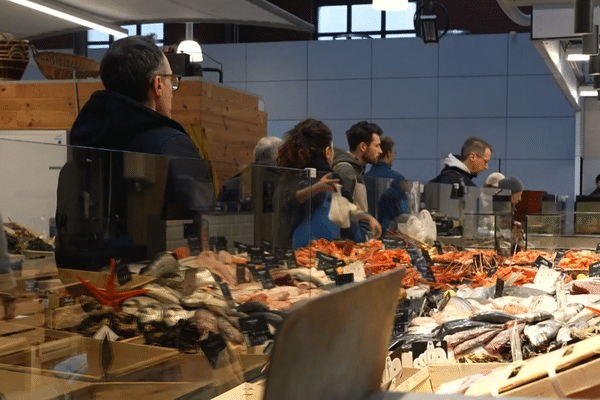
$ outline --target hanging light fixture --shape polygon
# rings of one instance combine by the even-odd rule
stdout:
[[[447,33],[449,24],[449,15],[444,5],[433,0],[431,0],[417,9],[413,18],[414,26],[418,36],[422,38],[425,44],[438,44],[440,39]],[[441,23],[446,25],[445,26],[439,35],[438,18],[437,10],[441,15],[445,16],[445,21],[442,20]]]
[[[373,8],[378,10],[385,11],[398,11],[407,9],[409,5],[408,0],[373,0],[372,5]]]
[[[600,55],[596,55],[590,57],[588,68],[588,73],[591,75],[600,75]]]
[[[593,29],[593,16],[594,0],[575,0],[574,9],[574,33],[579,34],[587,34],[592,33]]]
[[[190,55],[190,62],[201,62],[203,59],[201,48],[199,43],[193,40],[193,23],[186,23],[185,27],[186,29],[185,40],[180,43],[177,48],[177,53],[185,53]]]
[[[580,37],[582,37],[582,49],[581,53],[589,55],[599,55],[599,49],[598,36],[599,34],[598,25],[593,25],[592,33],[588,34],[584,34]]]

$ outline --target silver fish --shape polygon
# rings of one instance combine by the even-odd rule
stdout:
[[[156,284],[152,283],[144,286],[145,289],[151,290],[144,295],[154,298],[165,304],[179,304],[180,300],[182,296],[176,290]]]
[[[185,310],[179,305],[169,305],[164,308],[163,315],[163,319],[167,326],[171,327],[176,325],[181,320],[185,320],[189,318],[194,315],[194,312],[189,312]]]
[[[153,298],[142,295],[127,299],[123,302],[121,307],[123,312],[137,316],[139,315],[139,309],[143,307],[148,305],[160,303],[159,301]]]
[[[148,266],[145,267],[140,270],[139,275],[143,275],[152,276],[157,278],[169,273],[175,273],[179,271],[180,265],[176,258],[169,252],[165,251],[157,254],[151,261]]]
[[[152,304],[141,307],[139,310],[138,321],[142,324],[146,324],[152,322],[159,322],[163,321],[163,309],[162,304]]]
[[[527,325],[524,330],[524,335],[528,338],[532,345],[536,347],[540,347],[548,345],[556,336],[559,330],[564,324],[562,322],[554,320],[547,320],[539,323],[535,325]]]
[[[227,301],[222,298],[217,296],[213,293],[211,293],[201,289],[200,289],[187,296],[181,297],[180,303],[184,306],[190,308],[198,308],[208,306],[225,307],[229,306],[228,305]]]

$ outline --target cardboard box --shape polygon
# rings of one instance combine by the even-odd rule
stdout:
[[[501,363],[472,363],[468,364],[462,363],[445,363],[443,364],[430,364],[426,367],[413,374],[400,383],[392,392],[410,392],[433,393],[443,384],[449,382],[486,371],[502,368],[505,365]],[[408,369],[407,373],[412,373],[412,369]]]
[[[600,360],[598,356],[600,352],[600,335],[525,361],[513,363],[496,372],[490,376],[475,383],[469,388],[466,394],[475,396],[488,395],[557,398],[597,398],[600,391]]]

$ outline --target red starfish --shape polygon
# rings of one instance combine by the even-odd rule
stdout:
[[[116,292],[115,285],[115,264],[111,262],[111,271],[104,289],[97,288],[92,284],[79,276],[77,277],[99,302],[104,305],[111,306],[115,311],[120,312],[120,303],[129,298],[141,295],[149,291],[149,289],[142,289],[120,292]]]

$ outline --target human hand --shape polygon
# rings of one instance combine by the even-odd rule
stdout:
[[[373,235],[373,238],[377,239],[381,237],[382,233],[382,228],[378,221],[373,217],[369,214],[365,212],[361,212],[363,213],[358,214],[357,218],[361,221],[364,221],[368,223],[370,227],[371,231]]]
[[[319,191],[326,192],[332,192],[336,191],[335,183],[339,183],[340,179],[330,179],[331,174],[333,173],[329,173],[325,175],[315,184],[319,189]]]

